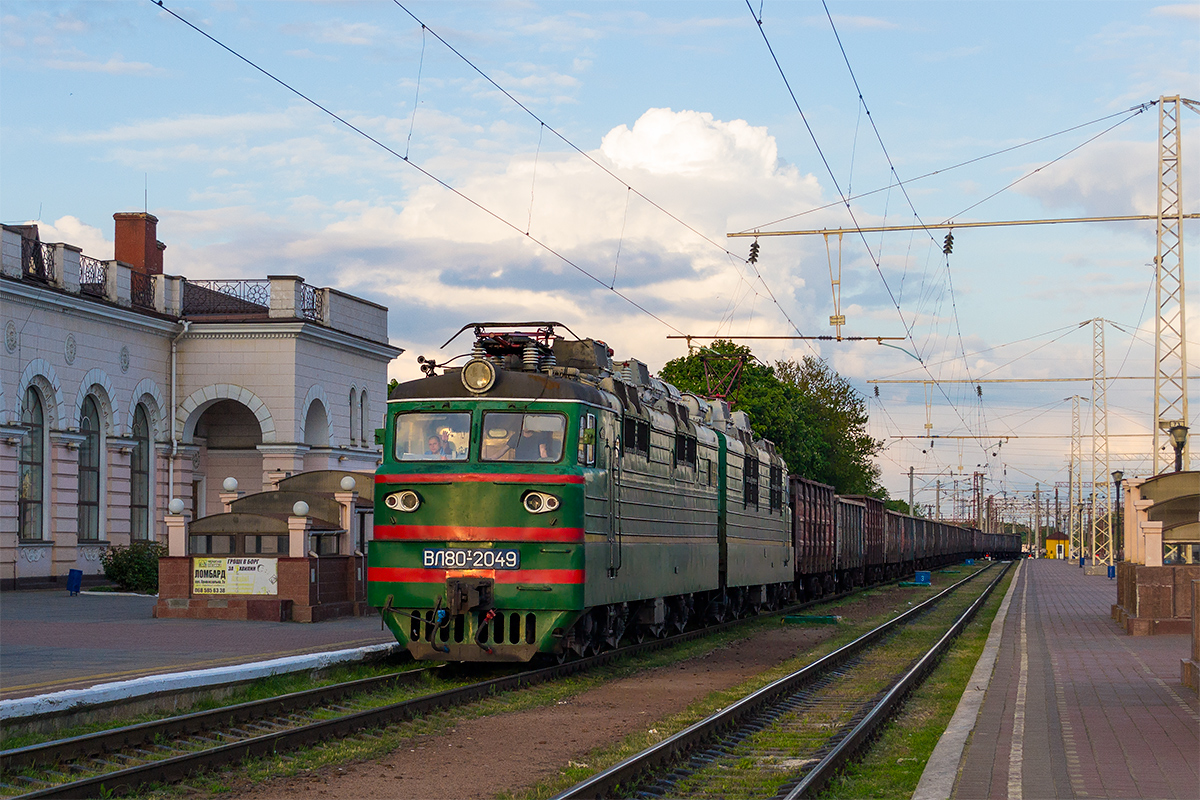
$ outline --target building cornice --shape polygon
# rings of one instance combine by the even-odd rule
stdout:
[[[297,320],[288,322],[216,323],[193,322],[188,334],[188,339],[284,339],[289,338],[314,340],[343,349],[357,350],[385,361],[390,361],[405,351],[401,348],[373,341],[311,323]]]
[[[67,311],[132,329],[138,329],[165,336],[173,335],[178,329],[178,322],[146,314],[136,310],[100,303],[70,294],[11,280],[0,280],[0,293],[13,302],[49,311]]]

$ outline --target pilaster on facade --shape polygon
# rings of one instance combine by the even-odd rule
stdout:
[[[73,568],[78,557],[78,527],[79,447],[87,437],[77,433],[53,431],[49,434],[50,446],[50,484],[49,503],[43,508],[49,523],[49,539],[53,544],[51,559],[57,569],[51,568],[50,575],[66,575],[68,568]]]
[[[106,440],[106,449],[105,480],[107,488],[106,540],[115,545],[129,545],[131,538],[130,506],[131,490],[131,462],[132,452],[137,444],[135,440],[123,437],[109,436]]]

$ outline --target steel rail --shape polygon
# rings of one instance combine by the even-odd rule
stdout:
[[[757,620],[800,610],[853,595],[857,589],[796,604],[771,612],[739,618],[659,639],[655,639],[573,661],[493,679],[331,719],[164,758],[47,787],[11,797],[15,798],[86,797],[135,789],[145,784],[177,782],[197,771],[309,745],[480,699],[500,692],[516,690],[604,665],[621,657],[664,649]],[[0,752],[0,764],[5,772],[24,766],[102,755],[152,740],[157,735],[191,736],[224,723],[210,722],[224,714],[227,721],[240,722],[250,719],[260,719],[286,709],[274,705],[289,697],[342,690],[341,695],[369,690],[368,683],[392,676],[381,676],[233,706]],[[421,675],[425,670],[415,670],[398,675]],[[210,724],[199,728],[202,719]]]
[[[645,773],[674,762],[729,727],[733,726],[775,700],[815,680],[822,674],[835,668],[882,637],[938,603],[951,593],[990,569],[989,567],[959,581],[923,602],[816,661],[757,690],[719,711],[685,729],[556,795],[552,800],[567,800],[608,796],[622,784],[629,783]],[[1007,567],[996,580],[1007,572]]]
[[[0,772],[9,773],[40,765],[90,757],[144,744],[160,736],[177,737],[203,732],[222,726],[284,714],[337,700],[347,695],[368,692],[391,685],[411,683],[427,672],[428,668],[399,672],[330,685],[204,711],[174,716],[97,732],[0,751]]]
[[[898,680],[847,736],[840,741],[782,800],[792,800],[813,795],[820,791],[894,713],[911,690],[917,687],[934,667],[951,643],[974,617],[1011,566],[1011,561],[971,605],[961,614],[954,624],[924,656]]]

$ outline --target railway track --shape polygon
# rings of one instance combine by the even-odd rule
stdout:
[[[711,716],[559,794],[555,799],[610,797],[767,797],[784,800],[810,796],[818,792],[886,721],[912,689],[917,686],[1007,573],[1011,564],[1002,569],[970,605],[932,636],[933,646],[920,645],[910,657],[900,656],[921,638],[913,628],[920,620],[938,614],[939,605],[988,570],[979,571],[810,665],[752,693]],[[907,632],[906,642],[898,642],[900,632]]]
[[[219,769],[249,758],[271,756],[333,739],[348,737],[408,719],[589,670],[622,657],[670,647],[769,616],[765,613],[628,646],[562,664],[515,673],[383,706],[371,705],[370,694],[414,682],[444,667],[407,671],[348,682],[266,699],[7,750],[0,751],[0,798],[92,797],[134,791],[147,785],[176,783],[199,771]],[[772,614],[789,613],[853,595],[852,591],[784,608]]]

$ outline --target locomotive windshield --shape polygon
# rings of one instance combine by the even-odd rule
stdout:
[[[485,412],[483,416],[483,441],[481,451],[481,461],[502,461],[555,463],[562,459],[566,420],[562,414],[497,412]]]
[[[398,415],[396,419],[395,436],[395,458],[401,461],[426,460],[467,460],[470,443],[470,432],[471,416],[470,412],[438,413],[411,412]]]

